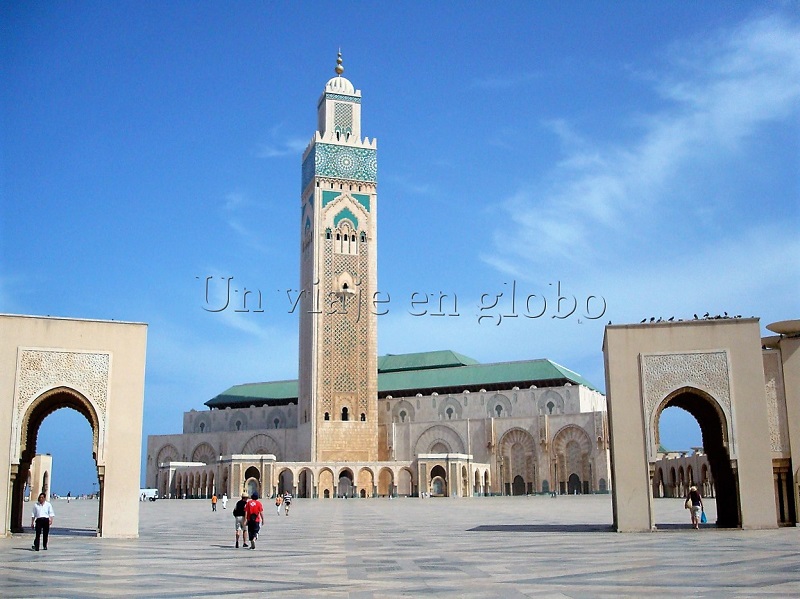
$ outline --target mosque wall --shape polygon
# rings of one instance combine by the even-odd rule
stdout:
[[[412,463],[421,454],[466,454],[476,463],[489,464],[491,485],[482,490],[493,493],[512,492],[511,483],[519,476],[525,483],[525,492],[604,492],[610,489],[610,464],[608,456],[607,418],[604,411],[579,411],[587,407],[605,407],[604,395],[580,385],[566,385],[561,387],[436,394],[382,399],[378,401],[379,425],[377,435],[363,441],[378,447],[378,458],[381,462]],[[158,465],[171,461],[215,465],[222,455],[274,454],[278,463],[303,461],[296,422],[296,405],[276,407],[229,408],[224,410],[191,411],[184,414],[184,434],[152,436],[148,438],[147,485],[155,487]],[[339,449],[324,460],[342,463],[371,461],[368,456],[348,451],[350,437],[360,432],[356,422],[335,422],[329,433],[339,436],[328,444]],[[580,479],[579,488],[570,487],[567,482],[572,473]],[[274,428],[276,420],[282,428]]]

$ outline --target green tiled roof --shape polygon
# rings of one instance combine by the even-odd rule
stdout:
[[[280,381],[234,385],[204,404],[210,407],[243,406],[255,405],[284,404],[289,400],[298,399],[298,380],[285,380]]]
[[[418,393],[429,394],[435,391],[441,393],[459,393],[467,389],[476,391],[480,389],[494,390],[507,389],[513,386],[528,387],[532,385],[543,386],[560,386],[567,383],[580,384],[596,390],[594,386],[578,374],[547,359],[485,364],[449,350],[382,356],[378,358],[378,392],[380,396],[392,395],[407,396]],[[281,381],[236,385],[205,403],[209,408],[244,407],[252,405],[280,405],[296,401],[298,397],[298,380]]]
[[[486,364],[477,363],[468,365],[412,371],[391,372],[379,373],[378,382],[379,395],[396,394],[401,396],[419,392],[426,394],[433,391],[458,393],[466,389],[481,388],[493,389],[508,388],[512,386],[529,386],[533,384],[540,386],[559,386],[568,382],[582,384],[590,388],[595,388],[579,375],[546,359]]]
[[[450,350],[437,351],[395,355],[389,354],[378,357],[378,373],[401,371],[409,371],[479,364],[477,360]]]

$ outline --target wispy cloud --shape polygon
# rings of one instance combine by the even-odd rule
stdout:
[[[265,143],[260,144],[256,155],[260,158],[272,158],[288,156],[290,155],[299,157],[308,145],[309,139],[291,138],[279,142]]]
[[[265,245],[263,234],[259,233],[245,223],[250,222],[248,215],[249,212],[255,209],[255,205],[246,194],[238,192],[231,192],[225,195],[222,208],[223,216],[227,225],[236,235],[241,242],[247,247],[262,253],[267,253],[270,249]]]
[[[737,29],[718,32],[706,42],[676,44],[668,50],[666,73],[650,76],[654,91],[660,95],[667,107],[645,114],[630,115],[629,126],[639,133],[625,143],[585,138],[564,119],[545,123],[563,142],[565,157],[554,166],[547,180],[533,183],[506,200],[502,206],[512,224],[496,234],[494,251],[484,257],[485,261],[506,273],[523,274],[533,268],[567,266],[578,271],[619,260],[637,261],[637,247],[647,247],[648,238],[687,224],[669,216],[677,208],[684,209],[683,216],[720,209],[690,192],[699,176],[697,165],[719,166],[735,169],[738,154],[754,143],[764,124],[793,120],[800,102],[800,26],[778,15],[742,23]]]
[[[284,127],[284,123],[278,123],[271,128],[269,132],[269,140],[258,145],[256,156],[260,158],[276,158],[293,155],[299,157],[308,145],[311,138],[294,135],[288,135],[283,132]]]
[[[436,188],[431,184],[427,182],[421,182],[417,179],[402,177],[391,175],[387,175],[387,178],[405,192],[417,195],[431,196],[436,194]]]

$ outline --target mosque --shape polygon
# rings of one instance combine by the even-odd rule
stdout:
[[[301,290],[319,289],[319,293],[303,293],[299,326],[299,379],[236,385],[204,403],[210,410],[185,412],[181,434],[148,436],[145,483],[165,497],[209,497],[214,493],[235,496],[244,491],[269,495],[287,491],[304,498],[415,496],[467,497],[472,495],[607,492],[612,489],[606,397],[580,375],[547,359],[485,364],[451,350],[381,356],[377,354],[377,318],[373,304],[377,289],[377,142],[361,135],[362,93],[345,77],[340,53],[333,78],[328,81],[318,103],[318,128],[303,155],[300,218]]]

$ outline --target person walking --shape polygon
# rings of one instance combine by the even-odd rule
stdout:
[[[694,529],[699,529],[699,525],[702,513],[704,509],[702,498],[696,486],[692,485],[689,489],[689,493],[686,500],[686,507],[690,508],[691,518],[691,522]]]
[[[212,496],[211,500],[212,508],[212,512],[216,512],[217,510],[217,503],[218,499],[216,494],[214,493]]]
[[[223,493],[222,499],[221,499],[224,511],[227,507],[228,498],[226,493]]]
[[[292,502],[292,494],[288,491],[284,493],[283,497],[284,511],[286,516],[290,515],[289,514],[289,510]]]
[[[245,507],[245,512],[248,529],[248,533],[250,540],[250,549],[255,550],[255,545],[263,518],[263,506],[259,500],[258,492],[254,492]]]
[[[275,502],[277,515],[280,515],[281,509],[281,507],[283,503],[283,497],[281,494],[277,494],[276,497]]]
[[[35,529],[35,539],[32,548],[36,551],[40,551],[40,538],[41,540],[41,545],[44,550],[48,550],[48,543],[49,531],[54,519],[54,511],[50,502],[46,501],[46,496],[43,492],[39,494],[37,503],[33,504],[32,514],[31,527]]]
[[[241,499],[236,504],[233,510],[233,515],[235,519],[235,532],[236,538],[235,547],[239,549],[239,540],[240,530],[242,533],[243,547],[248,548],[248,530],[246,524],[246,507],[249,498],[247,493],[241,493]]]

